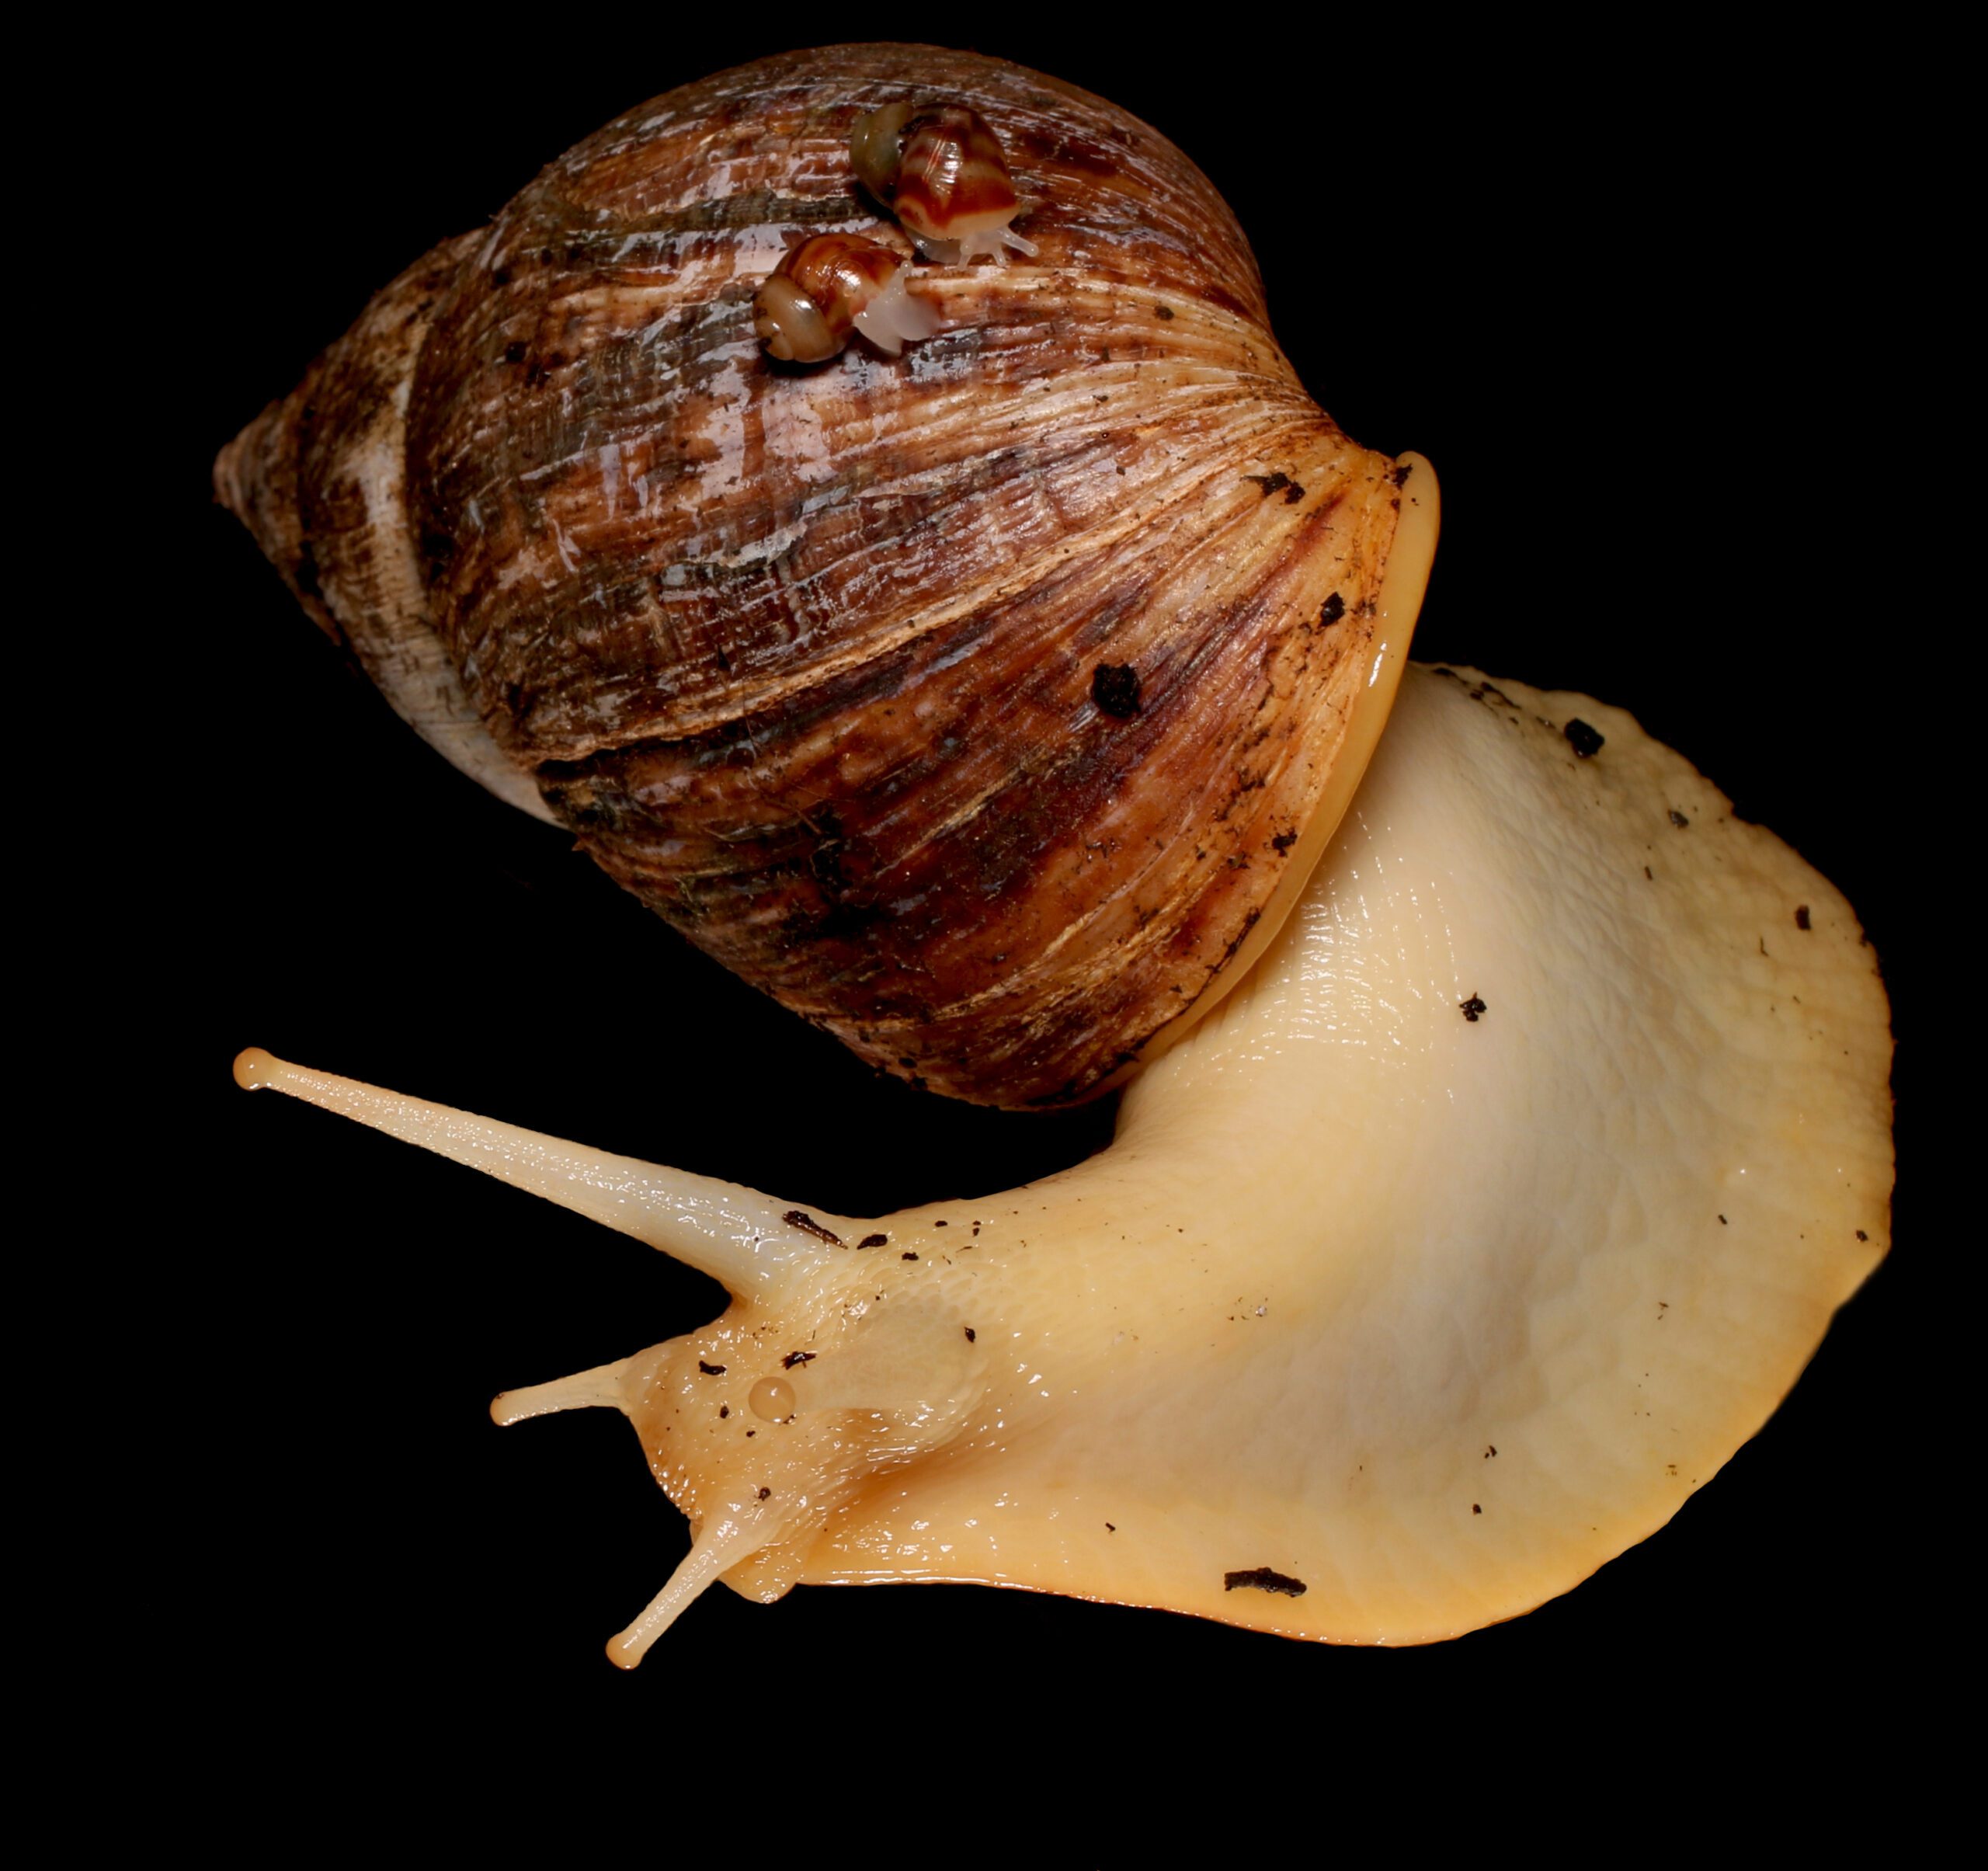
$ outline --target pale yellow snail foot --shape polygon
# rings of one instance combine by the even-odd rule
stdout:
[[[1565,1590],[1661,1525],[1764,1422],[1887,1244],[1891,1175],[1887,1009],[1872,958],[1840,894],[1619,709],[1459,673],[1410,669],[1367,780],[1284,930],[1222,1006],[1129,1086],[1109,1150],[1009,1195],[855,1221],[245,1055],[242,1074],[376,1125],[592,1215],[718,1277],[735,1299],[714,1324],[615,1364],[499,1400],[506,1418],[608,1401],[630,1415],[659,1480],[698,1527],[691,1556],[613,1650],[629,1662],[715,1577],[764,1599],[798,1582],[973,1580],[1168,1608],[1297,1636],[1357,1643],[1422,1643],[1513,1616]]]

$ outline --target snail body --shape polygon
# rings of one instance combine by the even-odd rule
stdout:
[[[886,1070],[980,1101],[1072,1101],[1132,1073],[1112,1149],[1046,1184],[867,1221],[597,1153],[256,1056],[242,1076],[349,1111],[578,1205],[718,1276],[733,1301],[713,1326],[499,1401],[503,1420],[591,1403],[623,1408],[698,1534],[691,1561],[613,1648],[628,1663],[715,1577],[765,1598],[798,1581],[969,1577],[1158,1605],[1310,1637],[1404,1642],[1451,1633],[1537,1604],[1655,1528],[1756,1428],[1885,1242],[1884,1008],[1840,897],[1613,710],[1406,666],[1436,516],[1427,464],[1357,449],[1302,394],[1270,337],[1247,247],[1205,181],[1149,130],[1050,81],[967,57],[873,47],[767,61],[635,111],[561,161],[495,221],[419,262],[223,458],[218,482],[304,603],[457,763],[582,843],[695,941]],[[753,308],[794,233],[891,238],[849,179],[852,127],[941,82],[1017,155],[1041,264],[919,279],[941,330],[895,363],[856,344],[817,370],[769,369]],[[1675,812],[1707,835],[1653,864]]]
[[[1415,668],[1361,794],[1292,920],[1246,982],[1128,1090],[1112,1147],[1071,1170],[1009,1193],[859,1219],[577,1146],[254,1055],[238,1071],[477,1167],[647,1241],[724,1282],[732,1302],[707,1328],[495,1402],[500,1423],[584,1406],[620,1409],[697,1532],[690,1558],[608,1650],[627,1666],[716,1578],[764,1600],[800,1582],[975,1580],[1169,1608],[1298,1636],[1397,1644],[1448,1636],[1530,1609],[1661,1525],[1760,1426],[1886,1245],[1890,1177],[1885,1003],[1849,907],[1823,879],[1621,713],[1590,700]],[[1573,725],[1602,743],[1592,758],[1570,752]]]

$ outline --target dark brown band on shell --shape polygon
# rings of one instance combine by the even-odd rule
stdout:
[[[1260,914],[1319,794],[1372,653],[1372,611],[1395,521],[1388,461],[1354,447],[1308,398],[1267,332],[1255,265],[1229,210],[1187,159],[1138,120],[1057,82],[973,55],[872,46],[799,54],[725,74],[632,111],[553,165],[478,238],[440,248],[405,409],[409,520],[401,538],[475,715],[603,865],[709,952],[888,1069],[977,1101],[1020,1105],[1079,1097],[1110,1076],[1206,990]],[[847,148],[854,119],[893,98],[944,91],[999,127],[1041,250],[1030,267],[921,271],[946,331],[895,362],[853,349],[830,368],[803,374],[767,364],[752,330],[752,297],[794,229],[886,233],[854,196]],[[301,434],[363,419],[327,364],[237,445],[223,490],[273,555],[318,551],[321,508]],[[1100,710],[1092,690],[1100,664],[1138,672],[1138,712]],[[325,587],[321,602],[355,638],[363,590]]]

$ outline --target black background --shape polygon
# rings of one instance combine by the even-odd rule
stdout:
[[[1888,967],[1901,1043],[1898,1245],[1767,1429],[1658,1536],[1527,1619],[1420,1651],[1326,1650],[1154,1612],[968,1588],[798,1591],[771,1608],[711,1592],[628,1678],[600,1654],[685,1550],[686,1535],[620,1417],[598,1411],[495,1431],[488,1398],[689,1330],[720,1309],[720,1291],[631,1243],[339,1120],[232,1088],[228,1062],[244,1045],[850,1213],[992,1191],[1081,1157],[1109,1134],[1103,1108],[1045,1121],[944,1106],[878,1077],[702,960],[541,826],[493,803],[412,739],[318,635],[207,488],[211,454],[424,247],[484,220],[555,153],[643,96],[812,36],[806,30],[626,33],[592,57],[508,34],[268,43],[176,97],[161,191],[200,210],[171,237],[188,287],[150,450],[172,556],[151,622],[185,645],[130,704],[161,730],[158,798],[127,797],[172,905],[160,999],[172,1087],[158,1124],[200,1144],[178,1212],[211,1220],[167,1296],[199,1397],[174,1492],[203,1648],[266,1672],[283,1719],[348,1692],[423,1730],[666,1723],[682,1770],[741,1734],[738,1698],[824,1732],[1029,1734],[1121,1766],[1170,1736],[1222,1747],[1260,1721],[1279,1751],[1351,1727],[1465,1752],[1521,1714],[1589,1737],[1618,1730],[1668,1760],[1691,1748],[1660,1704],[1844,1710],[1887,1677],[1890,1621],[1920,1588],[1912,1336],[1926,1306],[1914,1193],[1913,858],[1896,825],[1913,785],[1925,693],[1902,647],[1925,617],[1915,544],[1927,524],[1927,464],[1896,427],[1886,384],[1910,322],[1872,259],[1897,240],[1896,180],[1840,133],[1833,92],[1766,55],[1684,56],[1639,38],[1448,44],[1408,21],[1342,40],[1090,40],[1047,30],[951,33],[1109,96],[1181,143],[1233,203],[1263,266],[1275,331],[1315,395],[1363,443],[1428,454],[1442,478],[1445,528],[1416,653],[1623,703],[1846,890]]]

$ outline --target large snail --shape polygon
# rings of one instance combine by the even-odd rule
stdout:
[[[1595,711],[1581,709],[1581,718],[1590,732],[1599,735],[1603,746],[1594,759],[1583,762],[1581,747],[1567,736],[1574,717],[1569,708],[1557,706],[1554,699],[1534,697],[1516,687],[1485,690],[1477,682],[1431,676],[1412,677],[1410,691],[1388,747],[1402,749],[1421,745],[1429,750],[1418,771],[1441,769],[1447,760],[1464,761],[1451,775],[1452,783],[1468,788],[1465,770],[1473,771],[1461,748],[1475,746],[1486,731],[1479,723],[1490,723],[1496,731],[1493,739],[1507,734],[1514,737],[1512,745],[1525,746],[1532,766],[1521,769],[1531,777],[1510,781],[1516,788],[1530,787],[1542,798],[1559,787],[1590,788],[1587,792],[1569,791],[1576,812],[1614,810],[1592,803],[1594,799],[1614,797],[1606,790],[1611,783],[1604,776],[1626,771],[1645,780],[1660,774],[1664,777],[1663,788],[1670,796],[1665,807],[1667,815],[1673,809],[1691,822],[1691,829],[1706,833],[1719,816],[1719,808],[1701,782],[1687,780],[1678,770],[1662,766],[1658,756],[1640,746],[1630,725],[1612,715],[1600,718]],[[1301,1560],[1288,1551],[1257,1551],[1255,1544],[1230,1555],[1238,1563],[1217,1568],[1222,1576],[1208,1584],[1206,1598],[1187,1595],[1168,1596],[1163,1589],[1130,1584],[1119,1589],[1095,1577],[1072,1577],[1076,1588],[1107,1595],[1145,1597],[1152,1601],[1176,1603],[1222,1615],[1263,1623],[1271,1627],[1299,1629],[1325,1635],[1382,1636],[1399,1640],[1442,1634],[1438,1629],[1423,1624],[1378,1622],[1369,1629],[1316,1625],[1305,1621],[1310,1613],[1329,1601],[1333,1595],[1314,1577],[1302,1598],[1290,1595],[1284,1587],[1292,1581],[1300,1582]],[[803,1265],[818,1262],[830,1267],[853,1265],[857,1254],[886,1252],[893,1262],[891,1282],[884,1282],[894,1300],[911,1297],[911,1289],[902,1284],[910,1277],[910,1268],[901,1257],[915,1250],[922,1257],[915,1266],[921,1271],[928,1270],[931,1252],[930,1243],[940,1238],[933,1234],[921,1235],[919,1247],[908,1247],[898,1238],[901,1234],[908,1240],[915,1224],[902,1219],[878,1223],[875,1229],[891,1237],[885,1247],[863,1250],[854,1244],[860,1238],[828,1214],[826,1205],[818,1204],[808,1212],[816,1226],[840,1234],[846,1246],[829,1244],[815,1235],[784,1221],[788,1205],[783,1202],[766,1221],[768,1241],[781,1241],[787,1261],[791,1264]],[[1135,1096],[1146,1101],[1147,1109],[1167,1096],[1166,1086],[1191,1080],[1197,1069],[1197,1057],[1219,1061],[1222,1035],[1236,1028],[1237,1021],[1249,1019],[1248,1003],[1252,994],[1272,990],[1246,986],[1239,991],[1237,1006],[1224,1014],[1202,1038],[1189,1041],[1165,1066],[1154,1068]],[[1845,941],[1854,950],[1855,941],[1854,924],[1848,924],[1837,899],[1824,894],[1826,887],[1806,881],[1810,874],[1802,871],[1786,872],[1786,878],[1802,878],[1795,900],[1785,906],[1786,924],[1791,943],[1802,936],[1822,938],[1823,941],[1840,944]],[[1476,1043],[1494,1038],[1500,1022],[1501,1007],[1489,982],[1471,982],[1461,986],[1455,1002],[1446,1003],[1441,1010],[1451,1017],[1448,1038],[1443,1043]],[[1253,457],[1236,464],[1238,479],[1247,487],[1254,513],[1281,519],[1277,509],[1282,506],[1302,507],[1302,502],[1288,502],[1284,496],[1291,485],[1304,488],[1308,494],[1314,492],[1315,483],[1308,482],[1305,471],[1292,472],[1290,467]],[[1854,1225],[1846,1224],[1852,1234],[1861,1226],[1872,1259],[1881,1248],[1883,1238],[1883,1189],[1877,1186],[1876,1154],[1871,1154],[1855,1194],[1860,1204]],[[1868,1001],[1855,1019],[1865,1067],[1875,1069],[1875,1081],[1867,1069],[1858,1095],[1867,1106],[1882,1101],[1883,1078],[1882,1058],[1877,1051],[1882,1039],[1882,1018],[1881,1011],[1873,1015]],[[822,1368],[811,1374],[805,1362],[794,1367],[798,1375],[787,1379],[777,1379],[771,1371],[760,1373],[753,1383],[746,1386],[746,1410],[742,1415],[750,1415],[750,1395],[762,1379],[790,1383],[797,1400],[815,1410],[830,1410],[840,1403],[857,1405],[865,1400],[824,1390],[818,1400],[808,1403],[805,1393],[810,1380],[833,1368],[835,1362],[825,1350],[808,1355]],[[667,1010],[635,1016],[632,1034],[623,1029],[629,1017],[625,1010],[615,1014],[614,1044],[670,1045]],[[1239,1317],[1225,1321],[1231,1327],[1245,1331],[1262,1328],[1267,1332],[1275,1329],[1270,1322],[1279,1310],[1270,1295],[1258,1296],[1246,1292],[1227,1297],[1223,1303],[1248,1299]],[[1083,1069],[1089,1076],[1065,1072],[1052,1083],[1031,1078],[1024,1087],[1022,1102],[1062,1094],[1067,1085],[1072,1090],[1083,1090],[1104,1073],[1099,1061],[1092,1060]],[[1152,1560],[1121,1562],[1117,1558],[1121,1533],[1130,1528],[1099,1516],[1103,1531],[1088,1530],[1086,1539],[1107,1556],[1100,1563],[1108,1566],[1125,1563],[1152,1567]],[[1653,1310],[1645,1323],[1651,1332],[1660,1330],[1678,1336],[1672,1329],[1679,1321],[1670,1316],[1674,1305],[1681,1313],[1687,1302],[1653,1297],[1652,1306],[1662,1306],[1661,1313]],[[954,93],[971,90],[972,75],[980,69],[971,61],[961,61],[948,71],[944,89]],[[1384,766],[1378,779],[1401,790],[1404,814],[1415,802],[1411,781],[1404,774]],[[1306,608],[1312,619],[1318,620],[1341,586],[1336,581],[1329,589],[1304,593]],[[921,1371],[940,1369],[944,1362],[926,1348],[925,1327],[911,1328],[918,1348],[914,1354]],[[998,1231],[993,1216],[969,1216],[948,1204],[943,1212],[935,1211],[928,1219],[933,1222],[944,1219],[951,1226],[968,1227],[972,1219],[982,1219]],[[1777,1375],[1768,1382],[1782,1386],[1792,1374],[1792,1365],[1798,1365],[1812,1334],[1799,1349],[1781,1352]],[[1274,840],[1294,832],[1293,843],[1302,844],[1306,826],[1293,821],[1289,826],[1281,822],[1266,836],[1277,857],[1286,854],[1274,849]],[[1541,979],[1535,979],[1523,987],[1515,986],[1510,989],[1516,1002],[1541,1011],[1537,996]],[[1837,1283],[1819,1302],[1823,1313],[1846,1292],[1854,1272],[1839,1273]],[[1031,223],[1030,236],[1047,249],[1043,263],[1050,266],[1068,262]],[[1380,568],[1375,567],[1371,579],[1374,589],[1356,593],[1347,608],[1357,613],[1368,597],[1376,596],[1381,579]],[[850,82],[846,71],[839,73],[832,61],[824,60],[818,68],[824,74],[823,82],[840,84],[847,92]],[[983,1379],[978,1365],[969,1369],[962,1365],[967,1374],[958,1379],[954,1388],[959,1396]],[[1495,1616],[1524,1607],[1513,1601],[1485,1600],[1480,1615]],[[592,1002],[593,989],[583,976],[573,982],[573,990],[583,1006]],[[866,383],[883,377],[883,367],[864,359],[858,367]],[[783,1349],[780,1362],[783,1367],[787,1355],[805,1353],[815,1338],[808,1337],[806,1344],[798,1340]],[[698,1364],[717,1363],[713,1342],[700,1339]],[[1472,1021],[1457,1003],[1479,1000],[1482,989],[1482,1019]],[[1565,958],[1543,955],[1532,958],[1552,971],[1545,979],[1559,972]],[[1038,290],[1027,284],[1015,287],[1007,283],[1021,276],[1012,265],[1002,273],[1003,290]],[[1143,1414],[1144,1432],[1164,1427],[1164,1419],[1148,1409]],[[1680,1500],[1691,1484],[1704,1478],[1695,1473],[1679,1477],[1676,1497]],[[1861,964],[1855,969],[1845,965],[1843,980],[1846,992],[1854,992],[1847,986],[1854,979],[1861,982],[1865,972]],[[1495,763],[1505,756],[1486,750],[1483,756],[1493,763],[1481,769],[1486,774],[1505,774],[1507,770]],[[1241,1584],[1232,1587],[1227,1581],[1229,1573],[1265,1574],[1270,1582],[1244,1577]],[[1451,1563],[1437,1542],[1421,1543],[1418,1549],[1440,1556],[1446,1570]],[[1583,1557],[1577,1556],[1573,1563],[1583,1570],[1607,1555],[1598,1551]],[[964,1341],[964,1325],[961,1326],[961,1341],[971,1345],[971,1359],[982,1358],[978,1327],[973,1341]],[[786,1581],[778,1567],[762,1562],[761,1574],[783,1584]],[[793,1427],[781,1421],[777,1407],[771,1415],[756,1418],[780,1429]],[[973,295],[956,279],[943,290],[970,299]],[[725,1374],[694,1372],[708,1381],[725,1381],[739,1375],[728,1369]],[[922,1068],[930,1063],[923,1052],[895,1054],[889,1064],[902,1057],[914,1058]],[[1204,1421],[1219,1424],[1220,1416],[1208,1410],[1204,1397],[1197,1407]],[[1496,1460],[1511,1463],[1513,1445],[1509,1440],[1500,1446]],[[1010,1575],[1024,1582],[1053,1583],[1041,1574],[1030,1578],[1018,1569]],[[981,107],[997,120],[1000,114],[998,96],[983,103]],[[1169,1152],[1171,1156],[1184,1162],[1191,1154],[1183,1143]],[[1140,1436],[1121,1435],[1121,1445],[1131,1451],[1138,1447]],[[749,1560],[757,1548],[745,1549],[724,1556],[735,1560]],[[1460,1628],[1462,1622],[1481,1621],[1479,1612],[1474,1611],[1466,1618],[1454,1622],[1446,1628]],[[1395,757],[1397,767],[1407,758],[1405,752],[1395,756],[1384,748],[1382,761]],[[1096,1186],[1072,1182],[1065,1187],[1096,1194]],[[1385,864],[1394,861],[1392,854],[1378,845],[1375,850]],[[968,1250],[986,1253],[996,1243],[983,1236],[984,1243]],[[1099,656],[1097,663],[1121,667],[1115,657]],[[812,1320],[806,1330],[819,1335],[823,1329],[819,1321]],[[1251,1536],[1259,1544],[1270,1543],[1260,1528]],[[1680,839],[1686,836],[1686,828],[1670,825],[1667,828]],[[1371,1156],[1377,1146],[1371,1142],[1364,1144],[1361,1154]],[[1226,947],[1235,938],[1225,930],[1218,947]],[[866,1400],[888,1402],[891,1408],[898,1408],[901,1400],[879,1398]],[[1617,1522],[1610,1536],[1621,1544],[1621,1522]],[[1053,227],[1055,215],[1045,204],[1044,221]],[[887,1311],[888,1302],[872,1302],[879,1315]],[[961,328],[971,332],[988,328],[969,322]],[[1192,322],[1177,312],[1169,325]],[[821,873],[811,857],[808,868],[818,879]],[[1764,1406],[1750,1407],[1753,1421],[1757,1421]],[[1795,920],[1798,909],[1807,913],[1806,925]],[[850,109],[864,99],[851,95],[846,99]],[[934,1070],[920,1069],[916,1076],[931,1079]],[[1715,864],[1725,861],[1729,852],[1707,861]],[[1176,1387],[1180,1393],[1187,1394],[1192,1387],[1183,1383]],[[1114,1056],[1107,1062],[1112,1069],[1123,1062]],[[1188,1205],[1183,1200],[1174,1205],[1183,1214]],[[1236,1459],[1236,1450],[1215,1452]],[[1730,1228],[1731,1221],[1708,1224]],[[771,1479],[789,1481],[791,1476],[784,1474]],[[1143,1032],[1134,1035],[1135,1042],[1148,1036]],[[1364,1473],[1363,1466],[1356,1461],[1355,1473]],[[798,1198],[805,1192],[794,1188],[790,1191]],[[1480,1453],[1475,1459],[1486,1461],[1494,1459]],[[1414,489],[1412,477],[1407,490],[1395,489],[1398,493]],[[1487,1504],[1474,1501],[1468,1504],[1480,1508]],[[314,576],[321,577],[321,568],[314,568]],[[1539,718],[1543,715],[1549,725],[1542,729]],[[1102,1167],[1096,1174],[1116,1173]],[[1204,1211],[1198,1219],[1204,1226],[1208,1218]],[[1495,1502],[1489,1518],[1497,1517]],[[1112,395],[1110,390],[1100,390],[1098,395]],[[1322,907],[1316,913],[1324,916],[1329,913]],[[1176,1230],[1190,1224],[1176,1222]],[[1479,1512],[1472,1519],[1481,1520],[1488,1517]],[[945,1426],[950,1431],[958,1425],[950,1421]],[[781,1177],[782,1188],[790,1188],[786,1178]],[[1731,828],[1727,828],[1735,839],[1740,835]],[[551,543],[555,554],[558,549],[557,539]],[[1473,1526],[1468,1530],[1472,1535],[1481,1530]],[[1873,1142],[1869,1147],[1874,1153],[1879,1146]],[[977,274],[971,283],[978,290]],[[975,1576],[985,1576],[985,1566]],[[1233,1202],[1226,1200],[1224,1205],[1233,1208]],[[1071,1084],[1073,1076],[1083,1082]],[[955,1323],[947,1313],[946,1323]],[[791,1322],[786,1322],[787,1329],[794,1330]],[[1127,1045],[1114,1051],[1132,1050]],[[1205,1190],[1205,1180],[1197,1185]],[[929,1563],[929,1554],[920,1563]],[[905,82],[894,76],[893,82]],[[999,329],[998,318],[992,322]],[[1573,1582],[1570,1576],[1563,1583]]]

